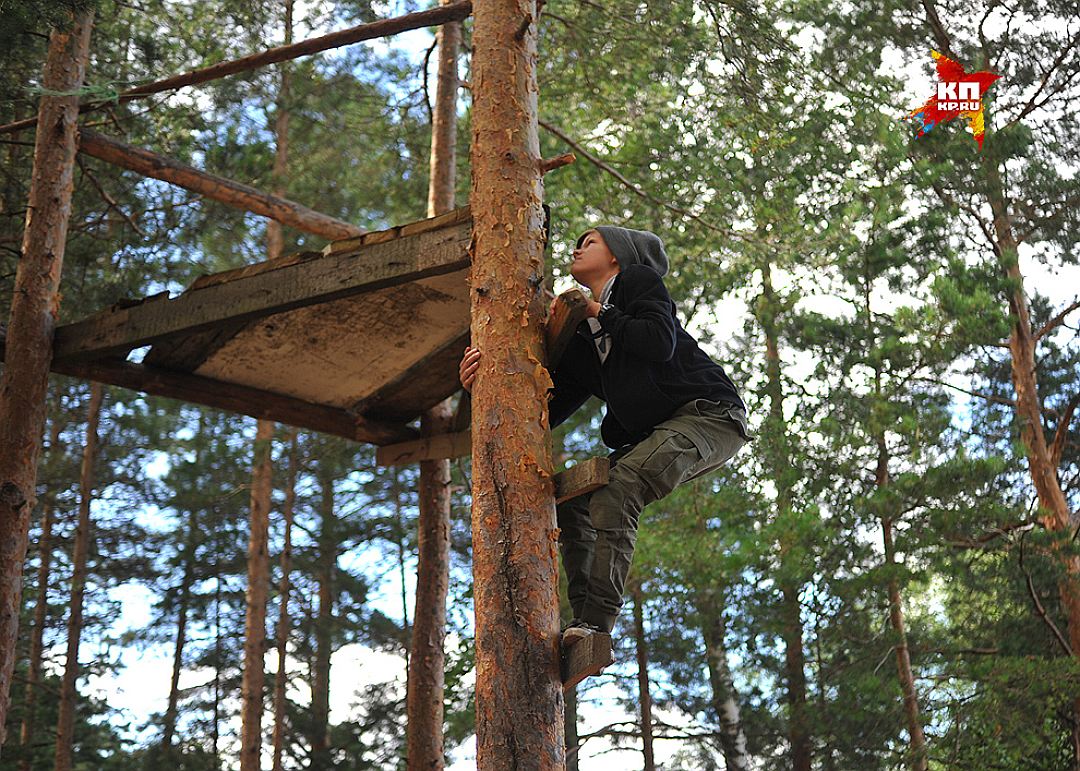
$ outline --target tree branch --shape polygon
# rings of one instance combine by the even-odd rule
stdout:
[[[1045,335],[1062,324],[1067,315],[1080,307],[1080,298],[1072,303],[1052,318],[1037,331],[1033,334],[1033,341],[1036,342]]]
[[[687,217],[697,221],[707,228],[714,231],[728,236],[745,240],[745,236],[726,228],[719,227],[703,219],[699,216],[656,198],[608,164],[593,154],[571,138],[561,130],[543,120],[538,120],[539,125],[565,142],[592,164],[614,177],[623,185],[642,198],[667,209],[681,216]]]
[[[1044,622],[1052,632],[1060,645],[1070,658],[1074,657],[1071,647],[1053,620],[1049,617],[1037,595],[1031,575],[1024,566],[1024,538],[1026,532],[1021,535],[1019,546],[1019,565],[1025,576],[1028,591],[1033,601],[1036,613]]]
[[[1067,441],[1067,436],[1070,423],[1077,407],[1080,403],[1080,393],[1072,397],[1068,403],[1062,416],[1055,430],[1055,435],[1050,447],[1051,466],[1055,469],[1060,465],[1061,459],[1065,445]]]
[[[1068,45],[1064,46],[1058,55],[1044,74],[1038,87],[1021,110],[998,131],[1010,127],[1043,104],[1045,100],[1041,103],[1037,102],[1037,98],[1046,86],[1055,70],[1062,64],[1066,57],[1080,42],[1080,31],[1073,38]]]

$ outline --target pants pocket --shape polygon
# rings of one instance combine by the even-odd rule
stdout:
[[[644,480],[654,496],[653,500],[661,499],[671,492],[676,486],[686,479],[694,468],[699,465],[705,456],[700,448],[699,443],[686,433],[673,429],[657,429],[655,433],[660,434],[660,440],[654,449],[643,461],[641,472]]]

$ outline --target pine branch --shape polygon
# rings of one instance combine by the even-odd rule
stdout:
[[[1052,318],[1037,331],[1033,334],[1033,341],[1036,342],[1045,335],[1062,324],[1067,315],[1080,307],[1080,298],[1072,303]]]
[[[719,227],[703,219],[699,216],[654,197],[637,184],[631,181],[618,171],[583,147],[558,128],[543,120],[538,120],[539,125],[565,142],[584,157],[591,163],[615,178],[623,185],[637,195],[655,204],[663,207],[677,214],[697,221],[710,230],[735,238],[746,239],[744,236],[728,229]]]
[[[1080,405],[1080,393],[1071,398],[1060,420],[1056,429],[1054,438],[1050,447],[1051,467],[1055,469],[1060,465],[1062,455],[1067,439],[1068,429],[1077,406]]]
[[[1036,613],[1044,622],[1053,633],[1056,639],[1065,652],[1071,658],[1075,658],[1071,647],[1055,623],[1048,615],[1037,595],[1031,575],[1024,565],[1024,538],[1026,532],[1020,537],[1019,565],[1025,576],[1028,591],[1033,601]]]

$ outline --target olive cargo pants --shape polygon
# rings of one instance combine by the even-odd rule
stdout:
[[[622,596],[635,545],[639,516],[646,505],[667,496],[677,485],[704,474],[727,462],[752,436],[748,432],[744,410],[725,403],[696,398],[679,408],[639,443],[615,450],[608,456],[611,467],[607,486],[562,502],[557,507],[560,548],[567,577],[569,601],[576,618],[610,632],[622,605]]]

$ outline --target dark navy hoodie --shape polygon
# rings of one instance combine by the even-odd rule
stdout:
[[[601,428],[601,438],[608,447],[615,449],[642,441],[654,428],[684,404],[698,398],[731,404],[745,410],[745,405],[724,369],[707,355],[679,323],[675,306],[660,276],[667,270],[667,257],[659,238],[652,233],[611,226],[596,227],[621,266],[608,301],[613,307],[601,314],[601,328],[611,336],[611,349],[602,365],[587,322],[583,320],[551,376],[555,387],[549,406],[549,424],[554,429],[576,411],[592,394],[608,404]]]

